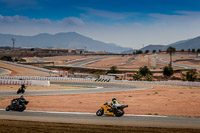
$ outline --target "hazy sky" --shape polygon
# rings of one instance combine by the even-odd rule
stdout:
[[[108,43],[115,43],[122,46],[136,48],[140,48],[149,44],[160,44],[164,45],[181,40],[192,38],[200,35],[200,0],[0,0],[0,33],[23,35],[35,35],[41,33],[50,33],[54,34],[60,32],[76,32],[94,39]]]

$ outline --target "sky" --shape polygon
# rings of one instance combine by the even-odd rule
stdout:
[[[141,48],[150,44],[166,45],[177,41],[184,40],[200,36],[200,0],[0,0],[0,33],[6,34],[25,35],[35,35],[41,33],[47,33],[54,34],[62,32],[76,32],[90,38],[108,43],[115,43],[118,45],[135,49]]]

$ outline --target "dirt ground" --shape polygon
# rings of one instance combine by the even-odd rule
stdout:
[[[10,70],[12,73],[8,75],[24,76],[49,76],[49,73],[36,70],[27,68],[23,68],[21,67],[8,64],[0,62],[0,67],[3,68]]]
[[[198,87],[171,86],[161,85],[152,85],[153,89],[144,90],[130,91],[118,92],[114,92],[91,94],[76,94],[70,95],[48,96],[24,96],[30,102],[26,109],[33,110],[58,111],[73,112],[88,112],[95,113],[100,107],[103,103],[110,101],[114,97],[118,99],[121,104],[127,104],[130,106],[125,109],[126,113],[127,114],[150,115],[158,115],[177,116],[200,117],[200,88]],[[5,108],[10,102],[14,97],[0,97],[0,108]],[[10,86],[1,86],[1,88],[13,89],[15,86]],[[34,86],[29,86],[26,91],[34,89]],[[51,87],[55,89],[60,86]],[[145,85],[148,86],[150,85]]]

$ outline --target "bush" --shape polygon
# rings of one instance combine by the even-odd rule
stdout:
[[[139,82],[142,78],[143,77],[139,71],[138,71],[133,75],[133,79],[138,81],[139,79]]]
[[[197,74],[196,70],[190,69],[192,70],[189,70],[186,74],[186,80],[189,81],[195,81],[197,78]]]
[[[163,75],[166,77],[171,77],[174,73],[173,68],[169,65],[170,66],[165,66],[163,70]]]
[[[148,74],[145,76],[145,80],[148,81],[153,81],[152,76],[153,75]]]
[[[117,70],[117,66],[114,66],[110,67],[110,70],[108,70],[108,73],[115,73],[113,74],[118,73],[120,72]]]
[[[12,61],[12,60],[11,56],[4,56],[0,58],[0,60],[8,61]]]
[[[142,76],[146,76],[148,74],[152,75],[152,73],[151,72],[147,66],[143,66],[145,67],[140,67],[139,71]]]

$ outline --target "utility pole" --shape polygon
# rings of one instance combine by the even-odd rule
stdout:
[[[13,41],[13,51],[14,51],[15,39],[13,38],[10,39]]]
[[[13,43],[13,62],[15,58],[14,55],[15,57],[14,50],[15,40],[16,39],[12,38],[11,39]]]

